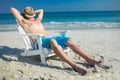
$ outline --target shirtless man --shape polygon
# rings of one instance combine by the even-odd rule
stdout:
[[[44,34],[45,36],[47,35],[43,26],[41,22],[43,17],[43,11],[42,9],[36,10],[34,11],[32,7],[28,7],[24,8],[24,12],[22,16],[20,13],[20,12],[16,9],[12,7],[11,10],[11,11],[19,23],[27,33],[34,34]],[[49,39],[49,46],[47,47],[45,46],[47,49],[48,47],[52,48],[56,55],[57,55],[65,61],[77,72],[82,73],[80,74],[85,75],[87,72],[87,70],[78,65],[69,58],[68,57],[62,50],[58,45],[59,45],[59,44],[56,39],[55,37],[55,39],[53,38],[54,39]],[[73,52],[79,55],[85,59],[88,63],[88,64],[93,65],[100,64],[101,62],[102,61],[98,61],[94,59],[90,56],[75,43],[72,41],[73,40],[67,37],[66,37],[63,39],[67,42],[64,43],[64,47],[65,45],[71,48],[72,51],[73,49]],[[35,41],[35,40],[31,35],[31,37],[33,41],[34,43]],[[36,14],[37,15],[39,16],[36,18],[34,18]],[[44,41],[43,44],[44,45]],[[46,42],[45,43],[46,45]]]

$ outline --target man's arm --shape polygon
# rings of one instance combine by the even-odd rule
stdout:
[[[11,6],[11,11],[15,18],[16,18],[20,23],[23,18],[18,10],[12,7]]]
[[[43,9],[38,9],[40,10],[36,10],[35,13],[38,14],[38,18],[36,19],[39,19],[41,21],[43,17]]]
[[[12,7],[11,10],[12,13],[17,20],[20,24],[25,23],[27,24],[28,23],[27,20],[25,20],[18,10]]]

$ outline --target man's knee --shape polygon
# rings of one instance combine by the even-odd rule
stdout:
[[[69,39],[66,44],[68,46],[73,44],[74,43],[72,39]]]
[[[68,43],[72,43],[73,41],[74,40],[70,39],[66,42]]]
[[[56,40],[51,40],[50,43],[51,46],[56,46],[57,44]]]

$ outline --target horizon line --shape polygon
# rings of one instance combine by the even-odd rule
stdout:
[[[120,12],[120,10],[95,10],[97,11],[93,10],[95,11],[45,11],[45,13],[57,13],[61,12],[59,13],[64,12],[113,12],[111,11],[116,12]],[[13,14],[10,12],[6,13],[0,13],[1,14]]]

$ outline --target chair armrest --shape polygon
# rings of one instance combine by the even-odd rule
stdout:
[[[67,33],[71,33],[70,32],[69,30],[65,31],[60,31],[59,34],[63,36],[66,36]]]
[[[20,34],[23,36],[45,36],[42,34]]]
[[[32,36],[36,38],[36,39],[45,35],[41,34],[20,34],[23,36]]]

